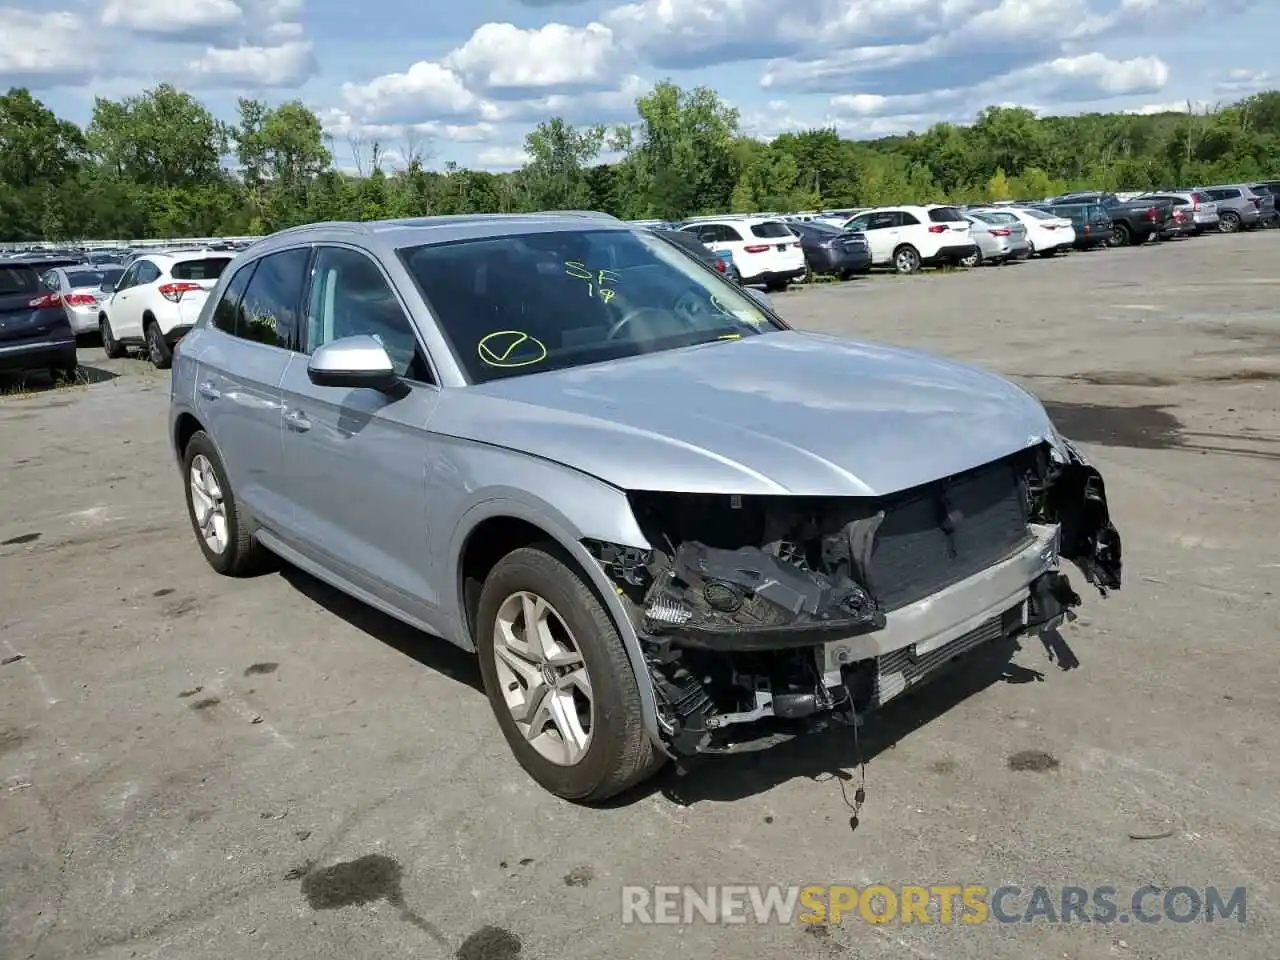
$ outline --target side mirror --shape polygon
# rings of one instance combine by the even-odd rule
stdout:
[[[309,380],[319,386],[354,388],[367,388],[385,392],[392,390],[400,384],[389,355],[381,343],[372,336],[360,335],[342,338],[317,348],[310,358],[307,369]]]
[[[743,289],[754,299],[767,309],[772,310],[772,305],[769,296],[764,292],[753,287],[744,287]]]

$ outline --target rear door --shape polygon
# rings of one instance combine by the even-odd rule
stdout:
[[[297,342],[302,290],[310,256],[309,246],[274,253],[238,267],[213,310],[195,374],[195,404],[217,445],[233,489],[256,523],[279,536],[287,536],[292,509],[283,470],[282,441],[283,405],[280,384]]]

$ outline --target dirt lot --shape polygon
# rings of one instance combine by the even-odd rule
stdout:
[[[1034,640],[1008,664],[988,659],[889,709],[865,730],[867,801],[856,833],[849,828],[854,749],[847,731],[670,777],[604,810],[569,806],[540,791],[517,768],[495,726],[470,658],[393,623],[287,568],[240,583],[215,576],[194,545],[164,435],[168,380],[135,362],[100,363],[101,351],[84,351],[103,381],[89,387],[0,398],[0,957],[11,958],[555,958],[1161,958],[1275,958],[1280,937],[1280,777],[1273,740],[1280,720],[1280,556],[1275,549],[1280,491],[1280,233],[1217,237],[955,274],[876,279],[785,294],[775,302],[796,325],[922,347],[980,362],[1016,378],[1044,398],[1064,432],[1079,439],[1104,471],[1127,551],[1125,590],[1103,601],[1093,594],[1053,655]],[[1136,887],[1247,888],[1247,922],[1121,924],[839,925],[622,926],[623,884],[867,883],[1117,887],[1122,908]]]

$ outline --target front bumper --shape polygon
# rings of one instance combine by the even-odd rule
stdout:
[[[912,605],[889,613],[883,629],[860,636],[827,643],[823,650],[824,677],[829,687],[840,683],[841,668],[855,662],[879,657],[910,647],[917,655],[931,652],[968,633],[993,617],[1027,601],[1031,582],[1057,565],[1060,534],[1059,526],[1034,525],[1027,545],[1001,562]]]

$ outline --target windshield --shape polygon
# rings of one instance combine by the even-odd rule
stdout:
[[[1008,224],[1017,222],[1017,217],[1011,213],[982,211],[972,214],[973,217],[990,224]]]
[[[1057,216],[1035,208],[1024,208],[1023,212],[1036,218],[1044,220],[1057,219],[1063,219]]]
[[[476,383],[570,367],[720,340],[736,340],[783,328],[755,300],[713,270],[643,230],[575,230],[433,244],[401,249],[398,254],[414,279],[467,376]]]

